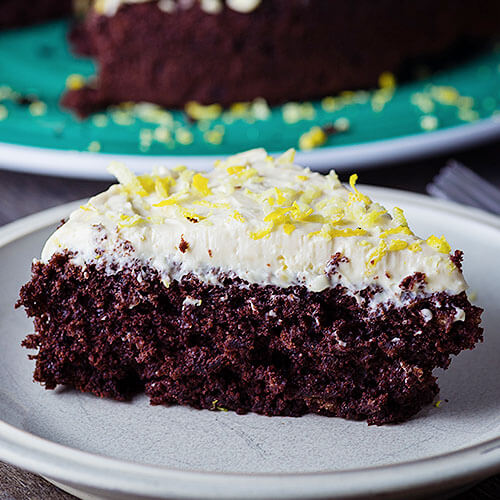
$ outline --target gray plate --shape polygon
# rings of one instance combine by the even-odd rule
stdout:
[[[29,265],[58,221],[69,213],[71,206],[60,207],[19,221],[0,230],[0,280],[3,290],[0,299],[0,458],[39,473],[82,492],[104,498],[243,498],[354,498],[376,493],[392,498],[422,495],[456,487],[500,471],[500,316],[498,284],[500,280],[500,223],[498,218],[473,210],[415,195],[386,189],[366,188],[366,192],[389,207],[397,205],[406,209],[410,222],[421,235],[446,233],[451,245],[465,250],[465,273],[472,291],[478,292],[477,301],[484,309],[485,342],[473,351],[462,353],[447,371],[439,374],[442,405],[428,407],[406,424],[371,428],[364,423],[314,416],[284,418],[193,410],[180,407],[150,407],[143,395],[128,403],[103,400],[64,388],[49,392],[31,382],[33,364],[18,344],[31,327],[23,312],[12,309],[19,289],[29,277]]]

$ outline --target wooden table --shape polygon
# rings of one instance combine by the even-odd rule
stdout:
[[[72,180],[0,171],[0,226],[26,215],[63,203],[89,196],[105,189],[110,183],[98,181]],[[500,141],[489,145],[464,152],[426,160],[398,164],[387,167],[359,172],[361,183],[408,190],[424,193],[426,185],[446,162],[452,157],[471,167],[484,177],[500,186]],[[0,500],[10,500],[41,499],[59,500],[75,498],[56,488],[42,478],[9,465],[0,463]],[[498,475],[472,487],[454,498],[454,500],[500,500],[500,466]],[[348,178],[347,174],[340,174],[343,181]]]

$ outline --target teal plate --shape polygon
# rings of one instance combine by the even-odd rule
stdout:
[[[277,152],[293,147],[314,148],[303,150],[297,159],[315,168],[359,167],[461,147],[500,136],[500,48],[496,47],[455,67],[394,87],[392,75],[382,76],[380,88],[370,91],[345,92],[339,95],[312,102],[292,103],[270,108],[261,99],[251,103],[241,103],[225,111],[215,108],[195,110],[190,114],[201,113],[201,119],[192,121],[184,111],[164,110],[150,104],[122,105],[80,121],[58,104],[66,85],[95,74],[95,68],[90,60],[73,56],[66,41],[68,22],[62,21],[0,34],[0,164],[6,168],[80,177],[106,177],[104,167],[111,157],[123,159],[138,171],[147,170],[157,163],[169,164],[188,161],[196,167],[208,168],[212,159],[255,147],[265,147],[268,151]],[[328,132],[310,133],[315,125]]]

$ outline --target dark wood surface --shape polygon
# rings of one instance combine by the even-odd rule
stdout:
[[[99,181],[78,180],[23,174],[0,170],[0,226],[26,215],[67,202],[87,197],[105,189],[110,183]],[[425,193],[425,187],[450,158],[457,159],[500,187],[500,141],[486,146],[451,155],[424,160],[397,164],[387,167],[360,171],[360,183],[371,184]],[[58,489],[40,477],[7,464],[0,463],[0,500],[15,500],[36,499],[64,500],[75,498]],[[454,500],[500,500],[500,465],[499,474],[472,487],[454,498]],[[340,175],[344,181],[348,178],[348,173]]]

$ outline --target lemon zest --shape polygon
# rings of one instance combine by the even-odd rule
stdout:
[[[382,259],[386,255],[388,250],[386,242],[384,240],[380,240],[379,245],[371,251],[368,257],[367,268],[374,268]]]
[[[274,189],[275,193],[276,201],[278,204],[282,205],[288,202],[287,198],[286,198],[281,190],[275,187]]]
[[[422,251],[422,249],[420,243],[421,242],[414,242],[408,246],[408,249],[413,252],[418,252]]]
[[[359,236],[364,235],[368,232],[361,228],[351,229],[353,228],[339,229],[335,229],[331,223],[327,223],[322,226],[321,230],[309,233],[307,238],[311,238],[315,236],[321,236],[326,239],[330,240],[336,237],[344,237]]]
[[[267,228],[263,229],[259,231],[251,232],[248,233],[251,239],[257,240],[268,236],[272,231],[274,227],[274,223],[270,222]]]
[[[394,239],[390,241],[389,247],[389,251],[399,251],[404,249],[408,247],[408,242],[404,240],[398,239]]]
[[[388,236],[388,235],[399,234],[413,235],[412,231],[407,227],[409,226],[401,226],[403,225],[388,229],[382,232],[379,236],[380,238],[384,238]]]
[[[218,104],[203,105],[195,101],[189,101],[185,107],[185,111],[189,116],[195,120],[215,120],[221,115],[222,111],[222,106]]]
[[[356,184],[356,183],[358,179],[358,175],[356,174],[352,174],[349,179],[349,183],[351,188],[354,192],[349,194],[354,194],[353,198],[358,201],[360,201],[368,205],[372,202],[371,201],[369,197],[363,194],[357,189]]]
[[[243,223],[247,220],[237,211],[234,211],[232,217],[238,221]]]
[[[212,191],[208,188],[208,179],[201,174],[199,173],[198,173],[193,176],[192,180],[192,184],[195,189],[205,196],[211,195]]]
[[[296,152],[294,148],[290,148],[281,155],[276,159],[276,163],[277,165],[288,164],[293,164],[295,157]]]
[[[168,197],[168,198],[161,201],[155,204],[152,205],[155,207],[163,207],[173,205],[177,205],[182,197],[187,193],[185,192],[180,192],[175,194]]]
[[[125,214],[121,214],[119,218],[123,222],[121,222],[116,225],[120,228],[128,228],[133,227],[143,222],[143,218],[138,215],[130,216]]]
[[[450,253],[451,249],[450,245],[449,245],[444,236],[441,236],[441,238],[436,237],[435,235],[431,235],[426,241],[428,245],[434,248],[439,252],[445,254],[446,254]]]
[[[327,134],[318,126],[314,126],[307,132],[301,135],[299,139],[299,148],[302,150],[310,150],[318,147],[324,144],[327,140]]]
[[[114,161],[107,167],[108,172],[115,176],[115,177],[123,188],[127,191],[131,193],[136,194],[140,196],[147,196],[147,191],[146,191],[137,177],[126,165],[120,162]]]
[[[204,220],[207,218],[192,211],[180,207],[182,215],[187,219],[192,219],[198,222],[199,221]]]
[[[406,218],[402,209],[398,207],[394,207],[393,212],[393,218],[395,221],[399,226],[408,227],[408,223]]]
[[[238,174],[244,170],[245,170],[246,167],[242,166],[231,166],[227,168],[227,173],[230,175]]]

